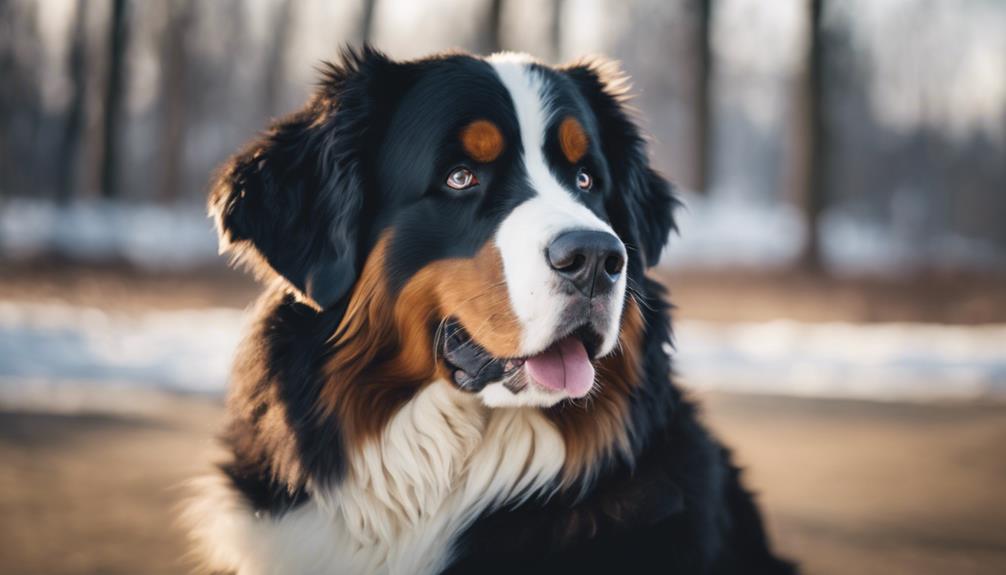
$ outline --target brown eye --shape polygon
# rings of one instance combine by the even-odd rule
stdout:
[[[456,190],[464,190],[473,187],[479,183],[473,172],[466,168],[457,168],[449,174],[446,182],[449,187]]]
[[[586,191],[591,189],[593,185],[593,180],[589,173],[587,173],[584,169],[580,169],[577,173],[576,178],[576,183],[578,188],[582,190]]]

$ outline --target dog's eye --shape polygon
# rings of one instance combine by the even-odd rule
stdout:
[[[479,184],[478,180],[472,171],[466,168],[457,168],[449,174],[446,182],[449,187],[456,190],[466,190]]]
[[[586,191],[591,189],[593,185],[593,179],[591,175],[584,169],[580,169],[577,173],[576,178],[576,184],[579,189]]]

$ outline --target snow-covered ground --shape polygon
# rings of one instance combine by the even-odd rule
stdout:
[[[73,260],[85,262],[124,261],[144,269],[171,270],[221,262],[212,223],[202,205],[194,204],[172,207],[150,204],[134,204],[103,202],[81,202],[60,206],[50,202],[21,199],[13,199],[0,204],[0,256],[15,260],[50,254],[58,254]]]
[[[791,204],[753,201],[745,198],[743,190],[724,189],[707,197],[679,191],[684,207],[675,214],[681,232],[670,238],[661,263],[668,268],[714,269],[733,268],[783,268],[793,263],[800,254],[806,233],[800,213]],[[824,212],[820,226],[822,256],[826,267],[838,275],[895,275],[930,268],[978,271],[1003,268],[1006,264],[1002,251],[989,242],[948,233],[938,234],[921,234],[910,225],[869,220],[855,216],[841,206],[834,206]]]
[[[744,392],[891,400],[1006,398],[1006,325],[974,326],[899,323],[875,324],[834,323],[804,323],[787,320],[756,323],[717,324],[688,320],[676,325],[677,349],[674,353],[684,383],[695,387]]]
[[[977,327],[904,324],[810,324],[786,321],[764,323],[720,324],[685,320],[676,324],[676,349],[672,350],[681,383],[689,388],[886,400],[909,400],[993,398],[1006,400],[1006,325]],[[118,314],[57,303],[0,302],[0,404],[70,404],[93,391],[108,396],[117,389],[221,394],[225,387],[230,363],[247,316],[234,309],[211,309]]]
[[[72,410],[78,405],[90,405],[98,398],[100,404],[116,400],[116,391],[160,391],[219,394],[223,392],[234,351],[239,341],[244,316],[240,311],[231,309],[209,309],[174,311],[153,311],[140,314],[110,314],[101,310],[58,303],[44,304],[0,301],[0,404],[38,406]]]

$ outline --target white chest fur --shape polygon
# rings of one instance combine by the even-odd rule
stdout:
[[[483,511],[542,492],[560,472],[566,453],[560,433],[536,408],[487,409],[474,397],[440,381],[429,385],[394,416],[380,436],[351,457],[348,476],[332,491],[312,490],[312,500],[278,519],[256,515],[220,480],[200,486],[201,495],[189,509],[186,518],[210,567],[236,570],[242,575],[290,573],[334,574],[357,573],[415,574],[439,572],[449,562],[455,537]]]

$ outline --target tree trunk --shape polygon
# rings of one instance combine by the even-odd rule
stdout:
[[[364,0],[359,27],[360,31],[361,47],[367,45],[373,42],[374,32],[374,22],[378,0]]]
[[[175,202],[182,191],[185,171],[184,159],[186,123],[186,110],[188,105],[189,57],[187,35],[193,23],[193,11],[192,0],[180,0],[166,6],[169,13],[167,23],[162,37],[161,58],[164,67],[162,77],[162,102],[160,155],[163,172],[161,176],[158,197],[162,201]]]
[[[0,19],[7,23],[7,31],[12,37],[4,39],[12,49],[0,49],[0,194],[39,193],[38,172],[50,169],[50,165],[41,165],[39,158],[39,127],[42,114],[40,89],[37,75],[31,72],[40,68],[42,44],[37,25],[39,6],[35,3],[10,2],[6,0],[0,0]]]
[[[798,78],[796,90],[794,133],[790,151],[792,165],[793,197],[802,214],[805,225],[806,236],[798,264],[806,270],[814,272],[821,271],[821,256],[819,223],[827,198],[825,166],[825,141],[823,71],[824,47],[821,18],[824,0],[808,0],[808,21],[809,41],[804,69]]]
[[[118,181],[118,165],[120,150],[121,120],[123,116],[124,90],[125,54],[127,46],[127,7],[127,0],[113,0],[110,29],[107,79],[103,112],[104,126],[104,139],[101,174],[101,185],[102,195],[107,198],[116,198],[120,196]]]
[[[284,59],[291,34],[293,25],[296,0],[282,0],[277,8],[275,31],[269,50],[264,76],[263,105],[265,116],[274,118],[280,111],[282,90],[284,79]]]
[[[549,38],[551,53],[551,59],[553,63],[558,63],[562,57],[562,13],[564,4],[563,0],[552,0],[551,5],[551,26]]]
[[[711,86],[712,68],[711,34],[712,14],[712,0],[697,0],[696,29],[695,37],[696,69],[694,98],[695,106],[694,133],[694,173],[693,184],[697,192],[707,193],[710,179],[710,158],[712,139],[712,111],[713,107]]]
[[[77,3],[68,58],[68,70],[72,85],[58,161],[59,176],[57,184],[57,202],[66,203],[78,195],[82,186],[80,174],[80,155],[83,130],[86,93],[86,25],[88,0],[78,0]]]
[[[503,0],[490,0],[485,22],[485,30],[483,36],[485,40],[483,48],[483,52],[488,53],[494,53],[503,50],[501,35]]]

